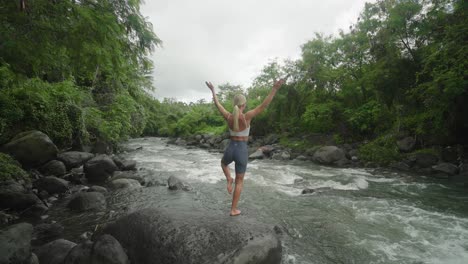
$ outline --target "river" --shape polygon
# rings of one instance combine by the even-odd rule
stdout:
[[[256,160],[249,163],[239,206],[243,217],[254,218],[261,222],[282,227],[283,263],[299,264],[312,263],[429,263],[468,264],[468,190],[456,186],[448,185],[445,181],[369,169],[341,168],[325,167],[305,161]],[[80,232],[93,225],[129,212],[148,207],[175,207],[179,204],[196,204],[193,208],[211,208],[228,217],[231,199],[226,190],[226,182],[220,167],[221,153],[195,148],[190,149],[166,143],[166,138],[141,138],[128,141],[124,147],[128,149],[141,149],[124,154],[124,158],[137,160],[140,171],[153,186],[132,190],[114,192],[108,199],[110,212],[99,214],[65,214],[57,208],[55,216],[75,233]],[[189,192],[172,192],[157,183],[164,183],[170,175],[183,176],[194,189]],[[317,189],[315,193],[301,194],[305,188]]]

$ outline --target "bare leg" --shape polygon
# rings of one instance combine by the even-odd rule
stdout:
[[[231,176],[230,170],[227,164],[226,166],[221,160],[221,166],[224,174],[227,180],[227,189],[229,194],[232,194],[232,186],[233,180]]]
[[[243,185],[243,181],[245,173],[238,174],[236,173],[235,183],[235,187],[232,204],[230,215],[233,216],[239,215],[242,212],[236,208],[242,191]]]

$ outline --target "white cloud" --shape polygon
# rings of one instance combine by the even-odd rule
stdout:
[[[275,58],[284,59],[289,58],[294,59],[299,58],[301,45],[313,38],[315,32],[330,34],[336,33],[338,29],[347,29],[357,18],[364,6],[365,0],[329,0],[325,1],[309,0],[259,0],[255,1],[239,0],[235,1],[215,0],[165,0],[155,1],[147,0],[140,10],[153,25],[155,33],[163,40],[163,48],[158,48],[152,56],[155,66],[154,78],[155,94],[157,98],[169,97],[188,102],[210,97],[209,91],[204,85],[205,79],[217,84],[228,82],[248,86],[266,63]]]

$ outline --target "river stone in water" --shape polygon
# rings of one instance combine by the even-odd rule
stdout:
[[[36,253],[40,263],[55,264],[62,264],[65,258],[68,254],[72,248],[76,246],[76,244],[70,241],[63,239],[57,239],[42,246],[37,249]]]
[[[56,160],[51,160],[41,167],[39,170],[43,175],[48,176],[61,176],[65,174],[66,172],[66,168],[63,162]]]
[[[39,131],[27,131],[19,134],[8,143],[4,145],[1,149],[1,151],[8,153],[21,163],[24,167],[29,168],[37,166],[46,163],[46,162],[55,158],[57,154],[58,150],[54,143],[50,139],[47,135]]]
[[[124,250],[119,242],[115,238],[110,235],[104,234],[96,240],[92,248],[91,261],[92,264],[129,264],[128,258]]]
[[[131,263],[148,264],[156,263],[167,264],[223,263],[266,263],[273,264],[281,262],[282,246],[272,227],[259,223],[252,219],[241,215],[234,218],[218,212],[207,212],[206,209],[194,210],[190,208],[183,209],[179,208],[151,208],[139,211],[123,217],[104,228],[104,232],[113,235],[127,250]]]
[[[333,163],[346,158],[345,156],[345,152],[341,149],[335,146],[326,146],[320,148],[315,152],[313,156],[313,160],[319,163],[328,165],[333,164]]]
[[[40,179],[35,182],[35,185],[38,189],[47,191],[49,194],[53,194],[57,193],[58,194],[66,192],[68,189],[69,185],[68,181],[67,181],[53,176],[49,176]]]
[[[0,191],[0,208],[3,209],[23,210],[41,201],[33,194],[29,193],[25,193],[6,191]]]
[[[432,169],[437,172],[440,172],[445,173],[449,175],[454,175],[458,173],[459,169],[458,167],[453,164],[449,163],[440,163],[432,167]]]
[[[65,258],[63,264],[90,264],[91,262],[90,258],[92,250],[93,243],[88,240],[84,242],[79,244],[71,249],[68,254]]]
[[[73,210],[79,211],[94,210],[101,210],[106,208],[106,200],[103,194],[99,192],[80,192],[82,193],[78,193],[73,196],[68,204],[68,207]]]
[[[421,168],[427,168],[437,164],[438,160],[438,158],[436,155],[428,153],[418,153],[411,155],[409,158],[410,161],[415,163],[415,164]]]
[[[192,189],[189,184],[183,181],[177,177],[172,175],[168,179],[168,188],[171,190],[180,190],[189,191]]]
[[[20,223],[8,227],[0,231],[0,263],[24,263],[29,257],[31,253],[30,250],[30,243],[32,238],[33,228],[31,224],[25,223]]]
[[[122,179],[116,179],[111,181],[110,184],[111,188],[115,189],[132,188],[137,188],[141,187],[141,185],[139,181],[132,179],[120,178]]]
[[[94,157],[94,154],[86,152],[74,151],[70,151],[66,152],[63,152],[58,155],[58,159],[63,162],[68,170],[73,169],[71,168],[79,167],[89,160]]]
[[[255,152],[250,155],[249,154],[249,159],[263,159],[265,156],[262,149],[257,149]]]
[[[144,181],[143,177],[135,172],[133,171],[115,171],[111,179],[113,180],[122,179],[131,179],[136,180],[141,183],[145,182]]]
[[[114,162],[109,156],[105,155],[100,155],[91,159],[85,163],[84,168],[84,172],[88,180],[92,182],[104,182],[112,175],[114,171],[119,170]]]

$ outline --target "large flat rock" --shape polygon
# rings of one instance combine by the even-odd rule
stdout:
[[[223,263],[258,263],[273,264],[281,262],[282,247],[279,239],[276,235],[272,226],[265,225],[243,215],[232,217],[217,212],[202,210],[196,210],[188,205],[187,208],[151,208],[135,212],[119,219],[105,228],[103,233],[108,233],[115,237],[127,251],[131,263],[147,264],[154,263],[168,264]]]

